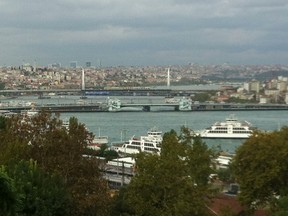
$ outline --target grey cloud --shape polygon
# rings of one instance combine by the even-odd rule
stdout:
[[[287,13],[288,6],[285,0],[250,0],[161,0],[157,1],[147,0],[125,0],[121,1],[111,0],[37,0],[1,0],[0,5],[0,48],[5,51],[0,54],[0,64],[18,63],[19,59],[38,58],[42,60],[43,64],[47,64],[57,57],[61,61],[67,61],[74,59],[87,59],[106,58],[112,65],[120,63],[133,64],[167,63],[174,61],[181,63],[186,62],[190,59],[196,59],[200,62],[220,62],[227,58],[229,62],[249,61],[257,63],[266,62],[268,58],[278,63],[277,49],[281,55],[288,57],[287,32],[286,28],[288,20]],[[250,54],[251,58],[242,56]],[[263,52],[269,53],[266,58]]]

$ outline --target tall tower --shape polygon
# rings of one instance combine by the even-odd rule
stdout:
[[[170,68],[168,68],[167,75],[167,87],[170,87]]]
[[[36,72],[37,64],[36,60],[34,60],[33,71]]]
[[[85,90],[85,72],[83,68],[82,69],[82,77],[81,75],[82,81],[81,90]]]

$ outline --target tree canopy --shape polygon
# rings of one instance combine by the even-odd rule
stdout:
[[[38,167],[36,162],[32,160],[28,161],[21,161],[13,166],[11,165],[6,167],[7,172],[9,176],[13,180],[17,194],[18,200],[18,204],[16,210],[17,215],[57,215],[70,215],[71,204],[71,197],[63,180],[58,174],[50,175],[39,168]]]
[[[199,215],[203,216],[209,214],[206,205],[208,198],[208,178],[211,171],[210,164],[211,166],[212,153],[202,141],[197,138],[192,138],[187,129],[183,128],[180,136],[173,130],[164,135],[160,155],[156,154],[141,153],[136,156],[136,174],[129,185],[124,189],[125,193],[120,196],[121,202],[118,202],[118,208],[123,212],[117,214],[136,215]],[[124,209],[123,206],[130,206]]]
[[[257,208],[269,205],[272,208],[278,205],[277,199],[288,195],[288,150],[288,127],[283,127],[280,131],[266,132],[258,132],[239,147],[236,152],[236,155],[233,160],[232,165],[232,169],[237,180],[240,185],[241,192],[239,196],[241,201],[251,208]]]
[[[10,216],[15,215],[18,203],[18,196],[15,188],[14,185],[13,179],[10,178],[2,167],[1,169],[0,167],[0,216]]]
[[[108,188],[106,182],[102,177],[99,167],[99,160],[94,157],[85,157],[84,154],[87,146],[93,138],[93,134],[87,131],[84,124],[79,123],[76,118],[70,118],[69,123],[69,128],[65,128],[61,119],[57,115],[53,115],[49,112],[41,111],[38,115],[30,117],[26,116],[18,115],[13,116],[5,121],[4,129],[0,130],[0,164],[7,165],[14,165],[22,160],[27,161],[32,160],[37,162],[37,166],[50,175],[60,175],[72,198],[71,215],[106,215],[108,211],[108,205],[110,201]]]

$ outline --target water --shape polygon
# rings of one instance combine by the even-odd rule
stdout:
[[[72,116],[75,116],[80,122],[85,124],[90,131],[97,135],[109,136],[109,142],[116,142],[121,140],[127,140],[134,135],[137,136],[145,135],[148,130],[155,126],[160,130],[164,132],[167,132],[173,129],[179,132],[181,127],[185,126],[195,131],[203,129],[218,121],[222,121],[231,114],[234,114],[240,120],[246,120],[252,123],[256,127],[262,130],[270,131],[277,130],[284,126],[288,126],[288,111],[211,111],[200,111],[182,112],[169,111],[165,112],[122,112],[110,113],[106,112],[70,113],[61,113],[61,119],[68,119]],[[33,101],[40,105],[49,103],[58,104],[76,103],[80,100],[79,96],[54,96],[50,99],[37,100],[37,96],[31,96],[27,97],[21,97],[9,102],[18,103],[24,103],[29,101]],[[243,143],[243,140],[220,140],[205,140],[208,146],[220,146],[224,151],[234,152],[237,147]],[[132,97],[117,97],[125,103],[153,103],[164,102],[164,97],[148,97],[150,96]],[[90,97],[85,101],[86,103],[103,102],[108,98],[100,95],[95,97]]]
[[[100,134],[109,136],[109,142],[116,142],[121,140],[126,140],[134,135],[138,136],[145,135],[147,131],[154,126],[163,132],[167,132],[173,129],[178,132],[179,132],[182,126],[185,126],[196,131],[207,127],[217,121],[222,121],[231,114],[234,114],[240,120],[246,120],[250,122],[259,129],[268,131],[277,130],[283,126],[288,126],[287,119],[288,115],[288,111],[240,111],[236,112],[220,111],[205,111],[201,112],[126,112],[108,113],[104,112],[88,113],[65,113],[61,114],[61,118],[68,118],[74,115],[78,120],[86,125],[88,129],[96,135]],[[207,140],[204,140],[208,146],[213,147],[220,146],[223,151],[234,152],[238,146],[242,144],[244,140],[226,139],[221,140],[217,139],[211,139]]]

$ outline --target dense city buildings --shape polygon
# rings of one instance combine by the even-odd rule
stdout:
[[[139,66],[98,67],[92,67],[90,62],[85,62],[85,89],[112,89],[132,87],[144,87],[163,86],[167,85],[167,73],[169,67],[169,82],[170,86],[183,85],[221,83],[226,87],[212,99],[219,102],[224,101],[231,97],[249,100],[253,98],[257,101],[262,103],[275,102],[288,102],[287,91],[288,65],[230,65],[226,64],[220,65],[204,65],[196,64],[165,66]],[[4,84],[6,90],[32,90],[75,89],[81,89],[82,85],[82,67],[79,67],[77,61],[70,62],[70,67],[61,67],[60,63],[52,64],[46,67],[42,67],[26,63],[16,67],[0,67],[0,82]],[[235,89],[231,89],[227,83],[239,83],[239,88]]]

